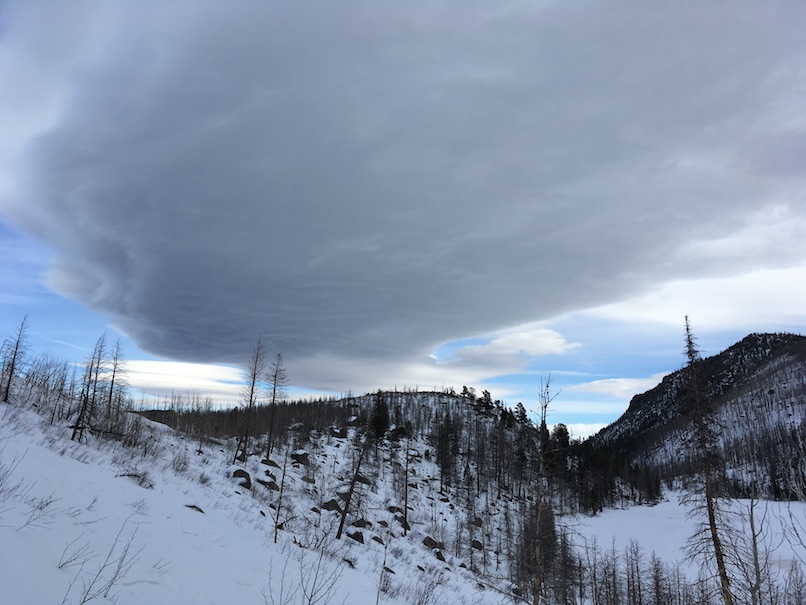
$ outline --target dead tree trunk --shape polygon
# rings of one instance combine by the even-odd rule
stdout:
[[[344,528],[346,518],[355,489],[355,486],[358,480],[360,474],[360,470],[364,455],[367,449],[368,440],[365,436],[362,446],[361,446],[355,470],[351,479],[348,492],[342,512],[336,536],[336,539],[340,539]]]

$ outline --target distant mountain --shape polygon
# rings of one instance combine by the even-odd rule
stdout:
[[[783,476],[777,483],[774,475],[781,473],[769,469],[792,464],[793,459],[802,459],[803,452],[792,450],[790,434],[801,430],[806,416],[806,337],[793,334],[751,334],[719,354],[700,360],[700,370],[713,414],[712,419],[723,450],[729,477],[737,477],[752,464],[763,464],[771,492],[782,491]],[[696,452],[691,443],[691,417],[688,409],[686,372],[682,369],[667,376],[655,388],[633,397],[627,411],[616,421],[592,437],[589,443],[593,450],[606,450],[634,464],[647,465],[661,470],[663,475],[685,476],[695,465]]]

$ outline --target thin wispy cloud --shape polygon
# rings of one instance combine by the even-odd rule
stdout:
[[[569,387],[568,391],[598,393],[622,399],[629,399],[635,394],[647,391],[658,385],[667,373],[660,373],[644,378],[613,378],[597,380],[583,383]]]

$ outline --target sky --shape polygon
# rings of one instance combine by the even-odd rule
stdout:
[[[345,393],[387,388],[487,387],[496,398],[533,407],[539,386],[549,375],[558,392],[550,416],[582,434],[616,418],[634,395],[681,366],[683,319],[688,314],[704,354],[715,354],[753,331],[804,332],[806,314],[806,129],[806,5],[799,2],[680,2],[668,4],[569,2],[242,2],[32,2],[5,0],[0,8],[0,330],[8,336],[28,313],[32,344],[83,360],[103,330],[123,340],[132,386],[148,392],[184,387],[237,395],[238,371],[260,335],[271,355],[281,351],[295,393]]]

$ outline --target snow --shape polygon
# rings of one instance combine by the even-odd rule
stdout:
[[[491,571],[502,579],[496,583],[461,567],[463,562],[444,550],[445,564],[422,544],[426,535],[447,543],[464,513],[439,497],[436,464],[422,459],[424,444],[411,440],[416,488],[409,489],[411,530],[405,537],[392,509],[403,504],[396,498],[389,473],[381,467],[371,486],[359,485],[361,512],[372,525],[363,529],[364,545],[348,538],[334,540],[339,514],[313,510],[344,489],[351,462],[347,439],[323,438],[316,449],[289,448],[289,453],[308,454],[312,466],[288,463],[281,521],[286,523],[274,541],[275,493],[253,484],[273,471],[279,483],[280,471],[252,457],[245,466],[231,466],[232,445],[204,444],[199,455],[199,444],[159,424],[144,420],[141,446],[131,449],[112,441],[71,442],[69,428],[53,426],[28,408],[0,405],[0,600],[15,605],[94,603],[196,605],[282,605],[340,603],[357,604],[494,605],[513,602],[505,570]],[[580,547],[597,542],[599,550],[623,553],[634,539],[647,557],[653,552],[669,564],[683,559],[685,543],[696,527],[674,491],[657,505],[605,511],[596,516],[558,517]],[[806,559],[805,550],[782,539],[789,514],[806,523],[806,505],[761,502],[775,566],[785,571],[794,559]],[[253,489],[243,489],[231,473],[241,467],[251,474]],[[687,562],[683,567],[696,576],[696,567]],[[282,467],[285,451],[273,455]],[[732,506],[747,507],[748,501],[736,501]]]
[[[689,508],[679,501],[683,493],[671,491],[665,494],[665,499],[654,506],[636,506],[623,509],[605,510],[594,517],[578,516],[568,521],[577,545],[583,548],[596,542],[601,551],[614,550],[622,556],[632,541],[637,543],[646,557],[653,553],[664,562],[671,564],[680,563],[691,579],[696,578],[700,561],[691,561],[686,556],[686,548],[690,538],[697,529],[698,520],[689,516]],[[759,525],[763,525],[764,535],[761,540],[769,551],[772,565],[782,572],[788,571],[793,563],[806,561],[806,548],[790,535],[791,520],[795,519],[801,525],[806,518],[806,503],[790,502],[757,501],[756,515]],[[742,530],[739,518],[747,515],[750,500],[734,500],[722,502],[723,508],[738,514],[725,517],[732,520],[733,529]]]
[[[0,572],[3,604],[79,603],[109,583],[109,590],[83,602],[128,604],[215,605],[234,603],[275,605],[317,602],[311,592],[320,589],[319,602],[367,604],[384,603],[409,603],[424,597],[429,603],[502,603],[512,598],[479,586],[476,577],[450,558],[443,565],[415,539],[423,535],[412,531],[407,539],[388,529],[364,530],[365,544],[348,539],[331,541],[336,515],[314,514],[304,491],[317,489],[300,480],[306,469],[289,469],[286,500],[292,508],[284,512],[295,531],[281,531],[275,545],[273,511],[256,490],[241,489],[228,471],[230,450],[205,447],[203,455],[196,454],[197,442],[190,443],[160,424],[147,422],[149,451],[134,451],[112,442],[78,444],[69,440],[70,430],[48,426],[43,418],[28,410],[4,405],[0,407]],[[266,468],[250,458],[249,472],[254,480]],[[325,449],[323,456],[335,456],[335,445]],[[125,572],[111,581],[119,562]],[[381,535],[385,545],[370,539],[372,535]],[[385,564],[394,574],[382,572]]]

